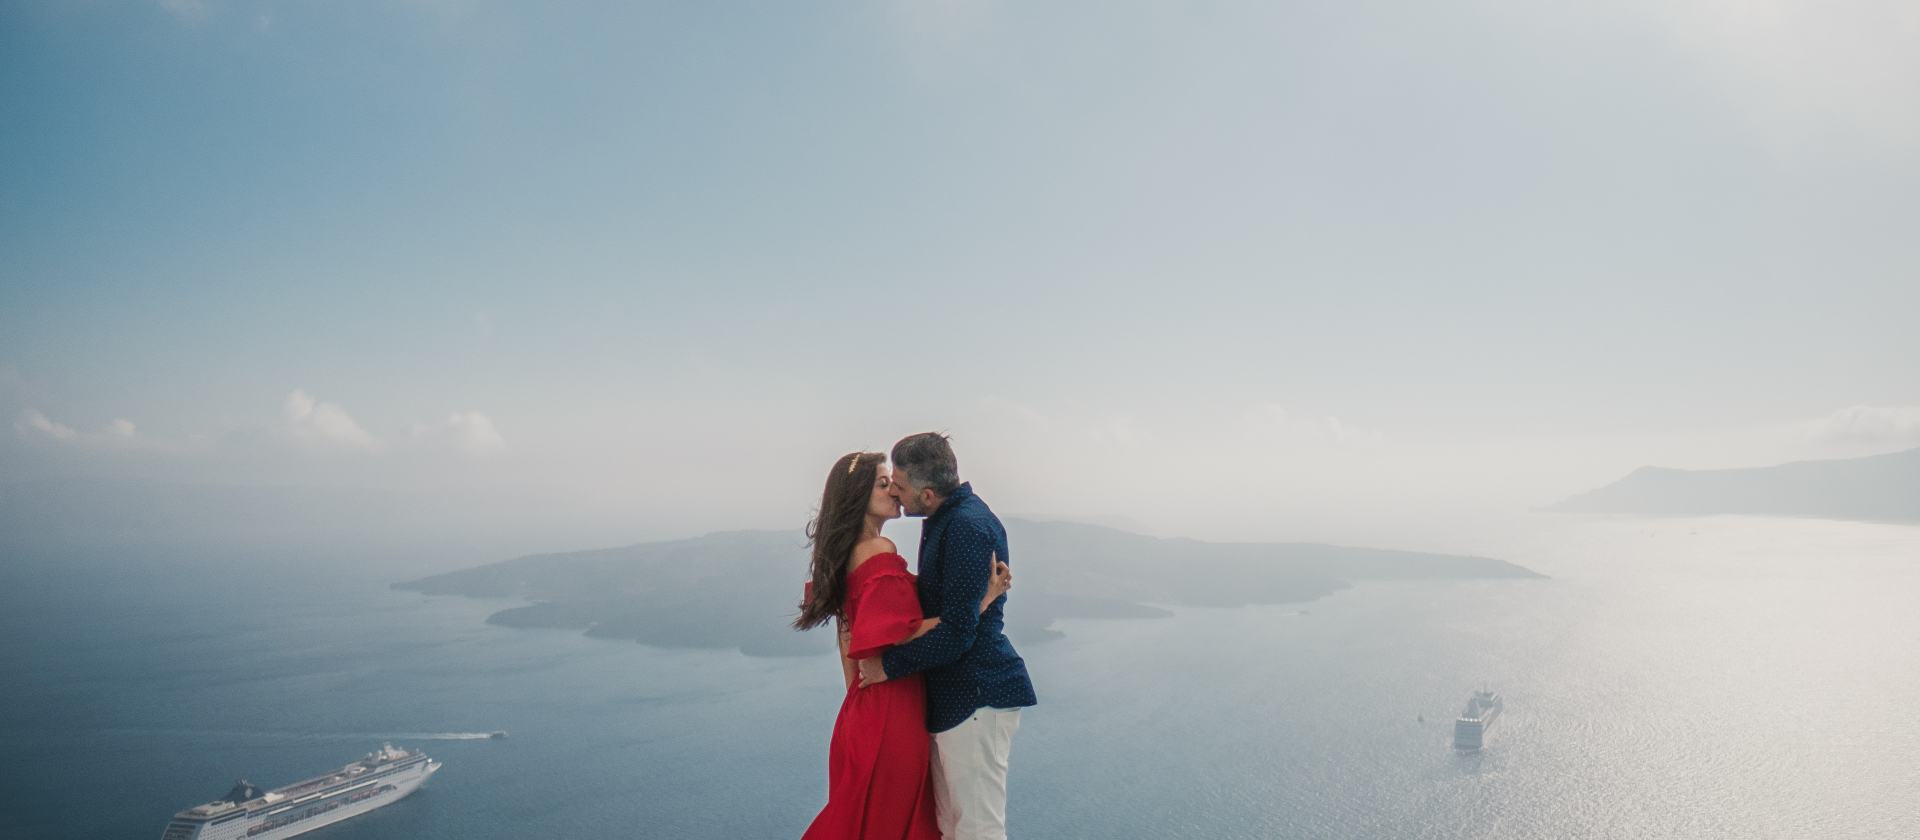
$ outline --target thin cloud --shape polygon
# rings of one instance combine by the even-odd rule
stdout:
[[[432,445],[444,445],[471,456],[482,457],[500,453],[506,449],[506,442],[490,419],[478,411],[451,414],[445,422],[415,425],[410,432],[411,439]]]
[[[51,420],[38,410],[30,409],[22,412],[15,424],[16,431],[25,435],[38,434],[60,441],[71,441],[77,438],[78,432],[72,428]]]
[[[348,451],[365,451],[378,449],[381,443],[363,428],[338,404],[319,402],[302,390],[294,390],[283,405],[288,431],[293,438],[311,446]]]
[[[1920,446],[1920,406],[1882,407],[1856,405],[1835,412],[1816,424],[1813,437],[1823,442],[1864,445],[1874,447],[1894,447],[1905,448]]]
[[[21,413],[15,423],[15,429],[22,437],[54,441],[63,446],[87,451],[138,452],[177,451],[183,449],[178,444],[141,435],[133,422],[124,418],[115,418],[99,432],[85,432],[55,421],[34,408]]]
[[[1314,417],[1292,411],[1276,403],[1263,403],[1243,412],[1237,424],[1239,431],[1246,437],[1280,443],[1322,442],[1343,445],[1367,445],[1381,443],[1381,434],[1334,416]]]

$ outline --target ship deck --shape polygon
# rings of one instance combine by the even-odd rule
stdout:
[[[298,782],[269,791],[270,794],[278,794],[286,798],[270,803],[263,796],[243,803],[251,810],[280,805],[297,798],[366,777],[375,772],[375,768],[366,768],[363,764],[356,762],[331,773]],[[391,769],[427,760],[416,752],[406,758],[387,763]]]
[[[174,819],[198,822],[223,822],[244,812],[249,820],[264,811],[272,813],[309,800],[315,800],[335,788],[356,787],[377,778],[391,777],[396,773],[423,764],[430,765],[429,773],[437,768],[426,755],[416,752],[400,752],[399,756],[369,768],[364,761],[355,762],[332,772],[273,789],[261,796],[238,803],[219,801],[179,811]],[[197,813],[198,809],[215,809]]]
[[[269,792],[292,798],[329,787],[363,775],[372,771],[363,768],[357,773],[351,771],[361,765],[355,764],[326,775],[313,778],[275,789]],[[249,802],[262,801],[262,797]]]

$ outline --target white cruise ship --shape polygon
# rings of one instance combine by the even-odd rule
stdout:
[[[178,812],[165,830],[162,840],[280,840],[366,812],[401,799],[418,788],[442,765],[417,752],[387,746],[338,771],[266,792],[241,780],[225,798]]]
[[[1475,693],[1468,702],[1460,717],[1456,721],[1454,747],[1464,750],[1477,750],[1483,747],[1487,732],[1503,710],[1503,701],[1495,692],[1483,690]]]

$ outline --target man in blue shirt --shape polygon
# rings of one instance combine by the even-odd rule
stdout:
[[[931,432],[908,436],[894,445],[892,493],[907,515],[924,516],[918,559],[918,594],[925,616],[939,615],[941,623],[921,638],[859,663],[863,686],[916,673],[926,674],[928,730],[933,734],[932,769],[938,823],[944,840],[1005,840],[1006,777],[1011,738],[1019,726],[1020,709],[1037,703],[1024,663],[1003,633],[1005,594],[982,612],[978,606],[986,593],[995,557],[1010,564],[1005,529],[986,504],[958,479],[957,460],[946,436]]]

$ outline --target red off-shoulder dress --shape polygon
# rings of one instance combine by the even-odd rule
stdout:
[[[802,840],[939,840],[930,771],[930,737],[927,731],[924,678],[916,674],[864,688],[850,687],[838,714],[830,743],[829,802],[812,823]],[[884,553],[872,556],[848,575],[844,614],[851,624],[850,658],[857,660],[879,655],[917,630],[923,618],[913,576],[900,554]]]

